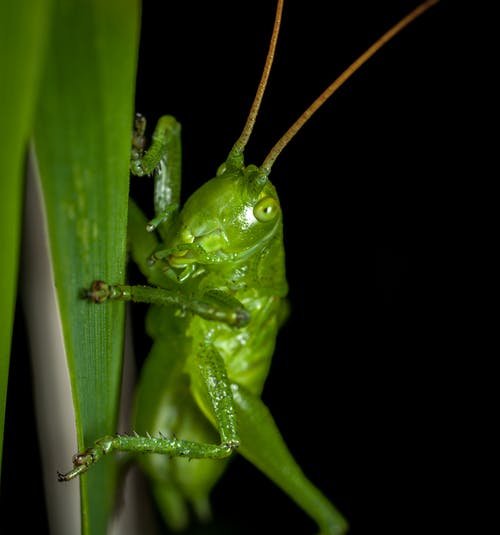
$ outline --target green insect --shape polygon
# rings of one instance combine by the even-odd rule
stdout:
[[[260,166],[244,165],[243,152],[253,128],[273,59],[284,1],[279,0],[272,38],[261,82],[242,134],[213,178],[200,187],[180,208],[180,126],[172,116],[162,116],[155,129],[149,149],[145,150],[145,119],[137,115],[132,142],[131,171],[135,176],[154,175],[154,217],[150,222],[132,200],[129,209],[129,239],[131,255],[151,286],[131,286],[95,281],[88,292],[89,299],[96,303],[117,300],[151,303],[146,322],[147,331],[154,343],[144,366],[136,397],[133,435],[114,435],[101,438],[90,448],[74,457],[72,470],[59,476],[60,481],[68,481],[82,474],[106,454],[117,451],[148,454],[137,457],[150,480],[157,503],[166,523],[176,531],[188,525],[190,509],[201,521],[210,518],[209,495],[226,468],[229,457],[237,450],[286,492],[316,522],[322,534],[339,535],[347,531],[347,523],[334,506],[305,476],[289,452],[269,411],[260,398],[270,367],[278,331],[288,315],[282,211],[277,193],[269,178],[272,166],[279,154],[310,116],[368,59],[387,41],[438,0],[427,0],[385,34],[322,93],[273,148]]]

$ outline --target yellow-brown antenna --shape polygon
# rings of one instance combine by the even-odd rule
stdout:
[[[273,61],[281,22],[284,0],[278,0],[273,30],[267,55],[265,64],[260,82],[245,125],[240,136],[234,145],[232,151],[233,154],[241,154],[243,151],[251,135],[267,84]]]
[[[310,118],[339,88],[348,79],[369,59],[384,45],[409,24],[440,0],[426,0],[402,19],[384,34],[344,71],[302,114],[273,147],[265,159],[260,169],[262,175],[268,176],[272,166],[281,152],[290,141]],[[248,120],[247,125],[251,122],[250,131],[245,139],[245,143],[247,142],[258,110],[258,105],[256,111],[252,105],[253,116],[252,121]],[[266,63],[266,67],[269,71],[271,61],[268,56]],[[263,88],[259,85],[260,99],[262,98]],[[267,81],[268,74],[262,78]],[[275,36],[273,31],[273,39],[276,40]],[[280,1],[281,7],[284,2]],[[280,5],[277,10],[280,11]]]

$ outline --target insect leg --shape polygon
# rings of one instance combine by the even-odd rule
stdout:
[[[248,460],[263,472],[281,488],[306,512],[316,521],[323,535],[341,535],[347,531],[347,522],[322,493],[306,477],[290,453],[282,437],[270,412],[260,399],[239,385],[233,383],[232,390],[237,412],[241,445],[238,451]]]
[[[152,136],[152,141],[148,150],[144,153],[145,140],[144,135],[146,120],[142,115],[136,116],[132,145],[130,168],[132,173],[137,176],[153,175],[155,183],[154,194],[155,218],[148,225],[148,231],[158,228],[163,239],[168,222],[179,209],[181,177],[181,141],[180,137],[181,127],[174,117],[166,115],[160,118]]]
[[[88,298],[95,303],[100,304],[110,300],[129,301],[168,306],[176,306],[181,309],[190,311],[206,319],[223,322],[236,327],[241,327],[247,324],[250,319],[250,315],[239,301],[228,294],[215,290],[207,292],[199,297],[187,295],[181,291],[145,286],[111,285],[103,281],[94,281],[87,294]]]
[[[74,456],[73,461],[73,469],[65,474],[58,473],[59,481],[69,481],[85,472],[105,455],[114,451],[121,451],[139,453],[153,453],[193,459],[223,459],[229,456],[239,445],[236,417],[236,411],[230,383],[226,373],[223,360],[212,344],[207,343],[200,347],[193,357],[197,363],[192,368],[191,373],[195,395],[202,400],[202,406],[207,409],[215,420],[221,440],[219,444],[202,443],[174,438],[145,436],[126,436],[122,435],[106,436],[96,441],[94,446]]]

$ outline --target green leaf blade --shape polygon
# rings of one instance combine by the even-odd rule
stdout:
[[[133,112],[133,96],[138,43],[139,6],[136,0],[102,2],[75,0],[69,2],[56,2],[53,24],[57,31],[53,32],[41,90],[35,136],[35,144],[41,178],[57,292],[73,393],[79,448],[90,444],[101,436],[115,431],[119,399],[124,322],[124,306],[118,303],[98,307],[81,298],[81,292],[97,278],[118,282],[124,280],[130,141]],[[104,533],[113,504],[116,481],[114,460],[109,460],[82,478],[82,533]],[[61,469],[69,465],[71,459],[61,459]]]

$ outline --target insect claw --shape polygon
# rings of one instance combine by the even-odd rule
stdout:
[[[134,128],[137,133],[141,135],[143,135],[145,131],[147,122],[145,116],[142,114],[136,111],[134,123]]]
[[[144,151],[146,143],[146,139],[144,134],[146,127],[146,120],[144,116],[136,112],[134,124],[134,128],[132,134],[132,150],[131,165],[139,174],[143,174],[142,166],[140,164],[140,159]]]
[[[98,304],[105,302],[109,298],[110,294],[110,286],[105,282],[101,280],[97,280],[92,283],[90,288],[87,292],[86,297],[91,301]]]

